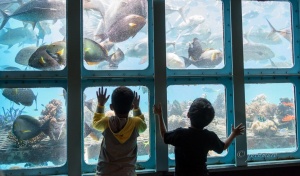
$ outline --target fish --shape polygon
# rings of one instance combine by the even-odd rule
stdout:
[[[49,134],[49,129],[50,119],[47,121],[42,125],[41,125],[39,121],[33,117],[28,115],[21,115],[17,117],[13,123],[12,133],[20,140],[28,140],[33,138],[37,136],[41,133],[43,132],[44,133],[47,135]]]
[[[264,30],[261,28],[256,28],[252,27],[245,35],[247,35],[246,37],[250,40],[255,43],[260,43],[270,45],[275,45],[283,43],[280,37],[276,32],[272,31],[268,31]]]
[[[4,65],[5,66],[1,66],[1,70],[8,71],[21,71],[21,69],[17,67],[10,66]]]
[[[242,17],[246,19],[251,19],[256,18],[259,14],[260,13],[256,10],[251,10],[248,12],[243,14]]]
[[[117,43],[120,42],[122,42],[130,38],[130,37],[134,37],[144,26],[146,23],[146,19],[139,15],[131,14],[129,15],[124,17],[113,24],[111,26],[106,33],[109,39],[109,41]]]
[[[25,106],[31,106],[33,103],[34,100],[36,104],[36,111],[38,110],[37,107],[37,95],[39,94],[34,95],[32,89],[28,88],[4,88],[2,94],[4,97],[15,103],[19,105],[21,104]]]
[[[112,33],[116,32],[118,33],[118,27],[121,27],[121,31],[123,31],[127,29],[130,30],[134,30],[132,31],[126,31],[127,35],[131,33],[137,32],[145,26],[145,22],[148,16],[148,1],[146,0],[123,0],[119,1],[114,1],[108,5],[110,6],[104,10],[106,12],[102,12],[103,16],[103,21],[101,20],[98,26],[96,31],[97,35],[96,34],[97,38],[96,40],[100,42],[104,41],[110,34],[116,37],[118,37]],[[106,33],[110,33],[109,35]],[[131,22],[133,21],[134,23]],[[114,40],[109,40],[112,41]]]
[[[186,68],[184,60],[179,56],[174,53],[166,53],[166,64],[169,69],[179,69]]]
[[[183,12],[184,9],[186,5],[182,7],[178,8],[174,7],[167,3],[165,3],[165,14],[166,16],[171,14],[175,12],[179,13],[179,14],[184,22],[186,22],[186,18]]]
[[[116,51],[111,55],[109,56],[109,60],[110,64],[109,65],[110,67],[114,67],[114,68],[118,67],[119,63],[122,63],[120,62],[124,61],[125,56],[123,52],[119,47],[117,50],[118,51]]]
[[[132,57],[141,58],[139,64],[141,64],[145,63],[148,59],[148,38],[146,37],[139,40],[135,43],[134,43],[127,48],[127,50],[125,50],[125,55],[128,57]]]
[[[292,36],[291,29],[289,28],[284,29],[280,30],[275,29],[273,25],[272,25],[268,19],[266,19],[268,23],[272,30],[272,32],[274,32],[278,33],[282,36],[288,41],[291,43],[292,43]]]
[[[188,58],[194,60],[199,60],[200,57],[202,53],[202,48],[200,43],[198,39],[199,38],[194,38],[192,43],[189,44],[188,53]]]
[[[51,43],[52,44],[47,45],[46,50],[47,53],[53,58],[61,65],[66,66],[66,52],[67,50],[66,45],[66,41],[62,40],[64,41],[59,41]]]
[[[186,31],[187,33],[193,31],[198,25],[202,24],[205,20],[205,18],[203,16],[199,15],[192,15],[187,18],[186,22],[184,22],[184,21],[178,24],[177,26],[176,24],[174,25],[178,27],[176,28],[181,31]]]
[[[47,20],[53,20],[55,23],[58,19],[65,18],[66,16],[66,1],[64,0],[32,0],[22,5],[10,15],[7,14],[0,9],[0,14],[2,14],[3,18],[2,22],[0,26],[0,30],[3,28],[10,18],[11,18],[24,22],[31,23],[33,28],[34,29],[37,22]]]
[[[28,65],[31,67],[42,70],[48,71],[57,70],[61,70],[62,68],[60,63],[59,63],[57,58],[54,58],[54,56],[50,54],[48,50],[47,52],[48,45],[42,45],[32,54],[28,61]]]
[[[212,34],[211,29],[207,26],[209,25],[204,25],[202,24],[200,25],[192,31],[188,33],[183,34],[181,35],[182,39],[182,42],[187,42],[193,40],[194,38],[198,38],[200,41],[204,41],[208,39],[211,35]]]
[[[199,68],[212,68],[216,66],[222,62],[223,60],[223,52],[219,51],[221,50],[211,49],[206,49],[201,55],[199,59],[195,60],[190,59],[183,56],[182,56],[184,59],[186,67],[188,67],[191,65],[193,65]]]
[[[16,55],[15,58],[15,62],[22,65],[27,66],[28,66],[28,62],[31,56],[38,48],[39,47],[33,46],[29,46],[24,48],[23,48],[20,50],[19,51]]]
[[[102,46],[96,42],[88,38],[84,38],[83,41],[83,52],[84,61],[89,65],[96,65],[103,61],[106,61],[108,57],[108,53],[106,49]]]
[[[265,122],[266,120],[266,118],[261,116],[257,116],[259,117],[256,117],[256,121],[257,120],[261,122]]]
[[[44,37],[47,35],[51,34],[51,31],[50,24],[44,21],[39,21],[38,23],[37,21],[36,27],[38,28],[37,41],[36,46],[39,46],[39,40],[42,40],[42,45],[44,42]]]
[[[101,14],[102,18],[104,15],[103,13],[105,12],[105,8],[109,7],[108,6],[108,4],[103,3],[103,0],[83,0],[82,5],[84,10],[93,10],[97,11]]]
[[[7,31],[0,36],[0,44],[5,45],[9,46],[8,47],[7,49],[9,49],[13,46],[17,44],[20,46],[24,44],[29,44],[36,43],[37,38],[33,30],[28,28],[29,27],[20,27],[12,29],[10,28],[6,28]]]
[[[295,116],[293,115],[287,115],[280,121],[284,122],[288,122],[294,120],[295,120]]]
[[[275,57],[275,55],[273,51],[267,46],[263,44],[256,43],[252,43],[248,42],[244,44],[243,43],[243,47],[244,61],[248,61],[252,60],[256,61],[269,60]]]
[[[290,102],[282,102],[283,105],[286,106],[294,108],[295,107],[294,103]]]
[[[203,91],[207,93],[211,93],[218,92],[221,90],[217,90],[206,86],[202,86],[201,88],[202,90]]]

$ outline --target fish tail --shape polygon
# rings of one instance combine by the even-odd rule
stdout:
[[[37,100],[38,92],[35,96],[35,99],[36,107],[35,111],[38,111],[37,106]]]
[[[190,66],[192,64],[190,60],[187,58],[183,56],[181,56],[184,60],[185,66],[186,68]]]
[[[276,68],[277,68],[277,67],[274,62],[270,59],[269,59],[271,63],[272,66]]]
[[[184,6],[180,8],[179,8],[178,12],[183,20],[185,22],[186,22],[185,15],[184,17],[183,10],[185,6]]]
[[[0,12],[3,17],[3,20],[0,27],[0,30],[4,27],[8,20],[9,20],[10,16],[9,16],[4,12],[0,9]]]
[[[272,30],[270,33],[278,32],[279,31],[275,29],[273,25],[272,25],[268,19],[266,19],[268,23]]]

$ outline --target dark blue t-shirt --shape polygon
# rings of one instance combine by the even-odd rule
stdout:
[[[188,129],[184,128],[179,128],[175,130],[165,133],[164,138],[164,143],[174,145],[175,147],[175,173],[176,176],[198,176],[207,175],[208,172],[206,167],[207,155],[209,150],[213,150],[218,153],[222,153],[225,144],[219,138],[214,132],[205,129],[201,130],[189,127]]]

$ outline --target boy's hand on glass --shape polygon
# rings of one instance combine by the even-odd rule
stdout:
[[[161,103],[157,104],[159,105],[153,105],[153,110],[154,114],[159,115],[161,116],[162,114],[162,110]]]
[[[104,91],[103,85],[98,91],[97,91],[96,92],[96,93],[98,101],[98,105],[103,106],[104,106],[108,99],[109,99],[110,95],[106,96],[107,91],[106,87]]]
[[[231,124],[232,132],[235,136],[236,136],[244,134],[245,130],[245,125],[244,127],[242,123],[240,123],[237,127],[234,128],[233,124],[232,126]]]
[[[133,103],[133,107],[134,109],[138,109],[139,108],[140,96],[141,95],[136,94],[138,93],[134,91],[134,96]]]

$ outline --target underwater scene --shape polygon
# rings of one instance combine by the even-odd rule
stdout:
[[[224,38],[223,23],[223,5],[222,1],[200,0],[165,0],[166,42],[166,61],[168,69],[219,69],[224,67],[224,51],[223,42]]]
[[[166,49],[167,67],[171,69],[219,69],[224,67],[224,55],[223,6],[222,1],[199,0],[166,0],[165,8],[166,18]],[[291,4],[286,1],[282,2],[278,1],[266,1],[262,2],[252,1],[242,1],[243,44],[244,60],[244,68],[289,68],[293,66],[292,40],[291,25]]]
[[[0,154],[1,158],[0,163],[0,170],[22,169],[26,168],[45,167],[55,167],[60,166],[66,163],[67,156],[66,149],[66,125],[67,127],[66,120],[66,92],[64,88],[57,87],[45,88],[21,88],[2,88],[0,98],[1,105],[0,114]]]
[[[66,43],[65,39],[66,35],[66,0],[0,0],[0,71],[55,71],[64,69],[66,65]]]
[[[246,111],[247,145],[248,153],[258,153],[262,151],[269,153],[280,153],[296,151],[298,147],[296,143],[296,124],[294,91],[294,85],[290,83],[268,83],[263,84],[245,84]]]
[[[290,2],[286,1],[266,1],[262,2],[252,1],[242,1],[242,9],[243,37],[244,68],[290,68],[294,65],[293,58],[292,29],[291,25],[292,21],[292,7]]]
[[[148,0],[143,0],[83,0],[83,61],[84,59],[83,65],[88,70],[140,70],[145,69],[149,66],[148,51]]]
[[[212,104],[214,108],[215,112],[215,117],[213,120],[205,129],[207,129],[215,132],[223,142],[227,138],[226,125],[227,124],[225,94],[225,89],[224,85],[220,84],[197,84],[193,85],[172,85],[168,86],[167,91],[167,100],[168,130],[173,130],[179,127],[186,128],[190,127],[190,119],[186,117],[190,106],[195,99],[200,97],[208,99]],[[227,153],[227,149],[220,154],[213,151],[209,151],[208,156],[209,157],[225,156]],[[169,159],[175,159],[174,148],[171,144],[168,147]],[[181,93],[185,91],[187,93]]]
[[[92,126],[93,117],[97,107],[98,102],[96,94],[96,91],[98,91],[99,87],[89,87],[84,90],[83,95],[84,103],[83,101],[84,107],[84,160],[87,164],[92,165],[97,164],[100,151],[101,143],[103,139],[102,132],[95,130]],[[137,156],[138,154],[137,160],[138,162],[147,161],[150,156],[150,152],[149,129],[149,92],[147,86],[126,86],[133,91],[136,91],[139,96],[140,94],[140,104],[139,104],[141,111],[144,115],[147,126],[146,132],[141,133],[137,140],[138,151]],[[105,112],[106,116],[113,116],[115,111],[110,110],[111,96],[108,100],[105,105]],[[113,91],[118,86],[104,86],[107,90],[107,95],[111,95]],[[132,111],[130,111],[128,115],[132,117]]]

